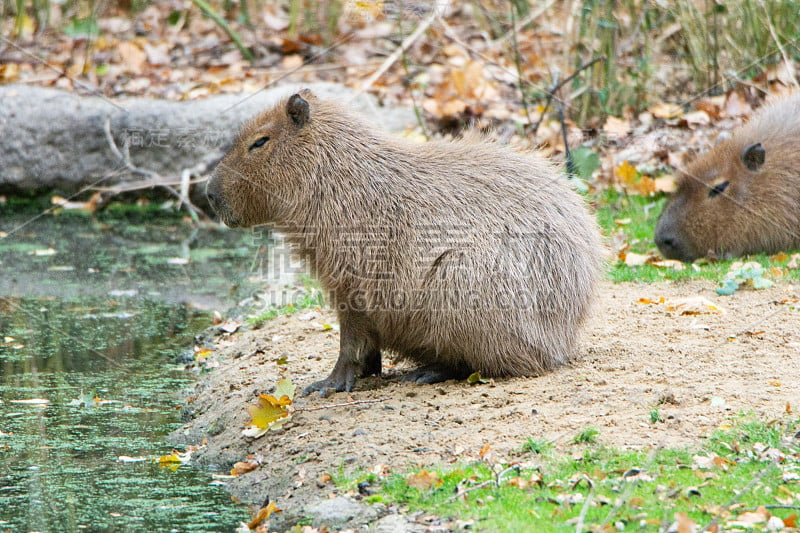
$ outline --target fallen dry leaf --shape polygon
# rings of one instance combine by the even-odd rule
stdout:
[[[255,529],[261,522],[267,519],[274,513],[280,513],[281,511],[274,502],[275,501],[270,501],[266,506],[261,508],[253,519],[248,525],[251,530]]]
[[[690,519],[686,513],[680,512],[674,515],[677,527],[677,533],[696,533],[697,529],[697,525],[694,521]]]
[[[676,190],[676,183],[674,175],[670,174],[665,174],[653,179],[655,190],[656,192],[671,193]]]
[[[625,264],[629,266],[641,266],[646,264],[650,261],[652,256],[648,255],[640,254],[632,252],[620,252],[618,255],[619,260]]]
[[[423,470],[418,473],[412,475],[406,480],[409,487],[416,488],[421,491],[427,490],[432,487],[439,487],[443,482],[438,476],[437,472],[430,472],[426,470]]]
[[[734,91],[729,94],[725,104],[725,113],[730,117],[749,116],[752,112],[752,108],[740,94]]]
[[[261,462],[255,455],[250,455],[246,461],[236,462],[230,472],[230,476],[239,476],[248,472],[252,471],[260,466]]]
[[[660,103],[651,107],[649,110],[654,117],[666,119],[680,118],[683,114],[683,110],[680,105],[669,103]]]
[[[686,264],[682,262],[677,260],[666,259],[664,260],[658,260],[650,261],[649,264],[656,267],[661,268],[670,268],[674,270],[679,271],[685,270]]]
[[[279,381],[276,387],[275,395],[259,394],[259,404],[249,406],[247,410],[252,419],[249,425],[241,432],[244,436],[256,438],[264,434],[271,429],[277,429],[291,418],[291,408],[296,387],[287,377]]]
[[[609,116],[604,124],[603,129],[607,136],[614,138],[621,138],[626,137],[631,129],[630,123],[627,121],[613,116]]]
[[[692,296],[690,297],[672,299],[666,302],[665,310],[669,312],[677,312],[682,315],[717,314],[725,314],[726,312],[723,308],[706,298],[701,296]]]
[[[135,75],[141,75],[144,71],[147,60],[147,54],[135,44],[131,42],[121,42],[117,47],[117,51],[120,56],[123,68],[128,72]]]

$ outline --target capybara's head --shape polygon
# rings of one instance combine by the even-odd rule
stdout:
[[[219,163],[208,183],[206,191],[210,204],[223,222],[230,227],[248,227],[286,219],[286,213],[292,212],[294,203],[308,185],[308,177],[314,175],[314,159],[313,149],[315,138],[312,125],[312,109],[316,99],[310,91],[304,90],[282,101],[243,126],[230,150]]]
[[[690,262],[700,257],[729,258],[752,253],[772,253],[790,249],[798,243],[797,219],[800,214],[800,205],[796,203],[800,173],[794,168],[798,161],[797,145],[790,139],[767,138],[762,142],[746,135],[734,135],[732,139],[723,141],[680,172],[677,178],[677,188],[663,210],[655,229],[655,241],[662,254],[667,258]]]

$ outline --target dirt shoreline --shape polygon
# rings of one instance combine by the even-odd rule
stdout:
[[[375,521],[384,508],[367,515],[355,513],[352,520],[319,519],[318,505],[337,493],[334,485],[322,475],[358,471],[401,472],[412,467],[478,459],[481,448],[488,443],[492,462],[519,461],[520,446],[528,437],[551,440],[557,449],[570,451],[572,436],[590,426],[598,428],[600,443],[623,448],[695,447],[730,416],[749,411],[768,419],[781,417],[788,405],[797,410],[800,397],[800,287],[784,283],[765,290],[741,290],[729,297],[717,296],[711,281],[602,284],[598,306],[583,338],[580,357],[572,364],[542,377],[509,379],[476,386],[452,381],[436,385],[409,384],[398,381],[405,367],[386,368],[383,377],[360,380],[353,393],[297,398],[294,406],[303,409],[363,400],[381,401],[297,413],[285,427],[254,440],[243,437],[240,431],[250,419],[247,410],[259,392],[270,391],[285,373],[301,388],[331,371],[338,351],[338,332],[331,311],[306,311],[268,321],[262,329],[237,333],[217,340],[220,365],[198,382],[186,408],[193,418],[171,437],[176,443],[199,444],[205,437],[209,441],[194,455],[199,466],[225,473],[249,454],[261,454],[262,466],[227,483],[232,494],[244,501],[262,503],[268,497],[284,511],[273,519],[270,530],[283,528],[307,517],[327,522],[334,529]],[[684,309],[668,310],[681,298],[703,296],[725,311],[719,314],[681,314]],[[407,519],[402,528],[425,531],[427,526]],[[664,422],[651,423],[650,413],[657,405]],[[274,362],[286,356],[285,366]]]

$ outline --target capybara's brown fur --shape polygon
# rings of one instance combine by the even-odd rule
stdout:
[[[277,223],[316,273],[338,313],[341,327],[340,356],[330,376],[305,390],[351,390],[357,375],[380,373],[382,349],[424,365],[405,379],[431,382],[476,371],[487,377],[536,375],[568,361],[574,353],[580,328],[586,318],[598,278],[602,252],[597,226],[582,201],[553,167],[540,157],[521,155],[495,144],[477,141],[415,143],[389,137],[343,107],[301,91],[244,125],[231,151],[222,159],[207,187],[209,199],[223,222],[232,227]]]
[[[688,262],[700,257],[728,258],[755,253],[772,253],[800,248],[800,92],[759,109],[745,125],[733,131],[730,138],[720,142],[679,174],[676,191],[668,201],[656,226],[655,241],[664,256]]]

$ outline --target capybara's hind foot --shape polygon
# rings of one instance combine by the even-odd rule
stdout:
[[[465,369],[454,369],[454,368],[431,365],[432,366],[423,366],[408,372],[402,376],[402,381],[407,382],[412,382],[428,384],[437,383],[452,379],[459,380],[467,378],[470,374],[470,371]]]

